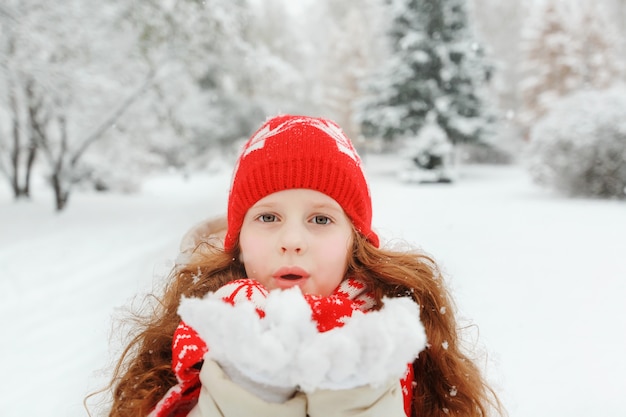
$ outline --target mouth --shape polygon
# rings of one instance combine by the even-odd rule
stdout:
[[[292,280],[297,280],[302,278],[303,277],[302,275],[290,274],[286,274],[280,276],[281,279]]]
[[[307,278],[311,275],[306,271],[299,267],[281,267],[271,275],[276,279],[279,279],[291,281],[294,281]]]

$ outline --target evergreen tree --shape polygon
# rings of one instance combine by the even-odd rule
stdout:
[[[435,113],[437,122],[446,133],[452,143],[481,141],[487,133],[488,119],[481,88],[490,76],[490,69],[485,61],[482,48],[474,38],[469,27],[465,0],[393,0],[389,3],[392,20],[390,35],[394,52],[388,63],[371,83],[371,94],[363,103],[359,118],[363,126],[364,134],[369,137],[378,136],[390,141],[398,137],[416,136],[424,124],[429,111]]]

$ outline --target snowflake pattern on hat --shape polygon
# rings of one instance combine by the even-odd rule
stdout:
[[[361,167],[361,162],[355,149],[340,127],[328,120],[305,117],[292,117],[287,119],[272,129],[268,123],[256,132],[250,139],[244,148],[241,157],[244,158],[252,152],[263,148],[267,139],[279,134],[289,129],[294,126],[305,123],[320,130],[329,137],[334,139],[337,146],[338,150],[349,156],[353,160]]]

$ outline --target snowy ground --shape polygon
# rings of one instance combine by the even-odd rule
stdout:
[[[626,202],[575,200],[555,196],[531,185],[520,167],[466,167],[459,182],[452,185],[420,185],[399,183],[392,172],[396,162],[368,160],[377,231],[387,240],[401,239],[420,246],[440,262],[449,280],[464,324],[477,324],[466,332],[482,355],[481,362],[512,417],[596,416],[619,417],[626,415],[623,397],[626,387],[626,265],[624,258],[626,229]],[[3,417],[44,416],[70,417],[87,415],[81,402],[86,393],[102,386],[115,341],[109,342],[113,316],[137,294],[150,291],[170,268],[181,236],[194,222],[223,212],[230,173],[194,177],[187,181],[171,176],[158,177],[148,182],[140,195],[118,196],[81,193],[73,195],[67,212],[53,214],[51,196],[39,189],[34,202],[14,204],[5,188],[0,188],[0,322],[2,330],[0,349],[0,413]]]

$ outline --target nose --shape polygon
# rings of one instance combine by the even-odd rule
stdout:
[[[305,252],[307,248],[306,230],[303,226],[287,222],[282,228],[279,243],[279,249],[282,254],[292,253],[293,254],[301,254]]]

